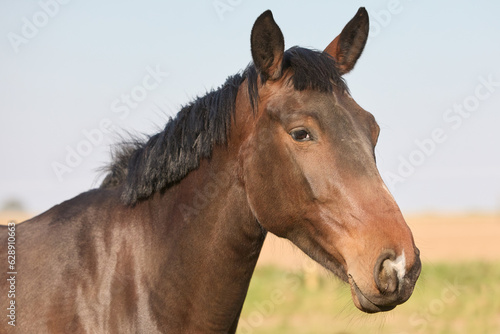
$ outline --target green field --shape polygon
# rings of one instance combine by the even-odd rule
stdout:
[[[394,334],[429,333],[500,334],[500,263],[474,263],[457,264],[424,264],[422,273],[412,296],[406,303],[387,313],[369,315],[357,310],[352,303],[348,285],[328,274],[322,274],[286,271],[272,267],[262,267],[256,269],[241,316],[238,333],[243,334],[274,333],[272,334],[311,333],[317,334],[326,333],[389,333]]]

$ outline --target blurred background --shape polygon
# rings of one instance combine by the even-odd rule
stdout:
[[[271,9],[284,35],[286,48],[296,45],[323,50],[362,5],[368,9],[371,27],[368,45],[354,70],[345,77],[355,100],[377,118],[382,131],[376,151],[379,170],[404,213],[422,252],[424,270],[412,299],[389,314],[370,316],[361,314],[352,306],[349,290],[284,241],[268,238],[243,313],[239,333],[500,333],[500,140],[500,42],[500,1],[424,1],[398,0],[374,1],[277,1],[213,0],[186,2],[161,1],[94,1],[42,0],[18,2],[0,1],[0,141],[0,221],[22,221],[99,184],[102,177],[98,170],[110,160],[110,148],[129,134],[155,134],[182,105],[225,82],[226,77],[244,69],[251,60],[249,36],[254,21],[265,9]],[[271,300],[275,289],[284,293],[282,301]]]

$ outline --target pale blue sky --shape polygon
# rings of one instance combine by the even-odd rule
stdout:
[[[271,9],[284,34],[287,48],[295,45],[323,49],[340,31],[360,6],[366,6],[371,18],[372,34],[364,53],[353,72],[345,76],[352,93],[359,104],[375,115],[382,129],[377,154],[379,168],[404,212],[500,210],[500,65],[500,2],[496,1],[306,1],[260,1],[238,0],[169,2],[161,1],[68,1],[64,4],[49,0],[19,2],[0,0],[0,155],[0,203],[11,197],[20,198],[30,211],[41,212],[98,184],[97,169],[109,161],[109,149],[126,130],[135,133],[154,133],[183,104],[223,83],[226,77],[244,68],[251,60],[249,45],[250,30],[256,17],[266,9]],[[122,131],[95,136],[96,143],[87,148],[85,131],[96,134],[102,122]],[[125,116],[121,95],[133,93],[142,101]],[[141,90],[144,78],[155,69],[169,74],[158,78],[160,82],[148,81],[150,91]],[[71,160],[73,167],[67,165],[68,150],[88,149],[81,161]],[[71,171],[58,176],[53,169],[54,164],[66,165]],[[428,140],[433,135],[438,142],[433,149]],[[415,141],[427,144],[422,150]]]

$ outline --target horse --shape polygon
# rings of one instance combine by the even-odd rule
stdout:
[[[322,51],[295,46],[285,51],[283,34],[269,10],[259,16],[252,27],[250,40],[252,61],[242,72],[229,77],[223,85],[186,105],[155,135],[129,141],[118,146],[99,186],[51,208],[33,219],[8,228],[15,230],[15,327],[3,320],[0,325],[2,334],[11,329],[21,333],[234,333],[261,248],[268,232],[289,240],[305,253],[350,286],[353,303],[363,312],[372,313],[390,310],[409,299],[421,270],[419,250],[398,206],[383,181],[377,169],[374,150],[380,130],[373,115],[359,106],[351,96],[343,76],[353,69],[366,44],[369,28],[368,12],[361,7],[335,39]],[[0,293],[5,297],[12,283],[2,279]],[[2,227],[0,244],[6,245],[10,229]]]

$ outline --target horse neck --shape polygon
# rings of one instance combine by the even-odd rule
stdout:
[[[150,304],[156,313],[157,317],[169,322],[178,322],[183,329],[201,330],[205,332],[211,328],[215,331],[230,332],[234,330],[243,304],[251,277],[266,235],[250,210],[244,188],[238,177],[237,147],[229,143],[228,147],[216,148],[210,160],[203,160],[199,168],[191,173],[177,185],[171,188],[164,195],[157,195],[145,206],[153,215],[156,242],[151,243],[155,255],[150,262],[158,268],[157,277],[153,285],[155,291],[165,291],[165,296],[154,294]]]

